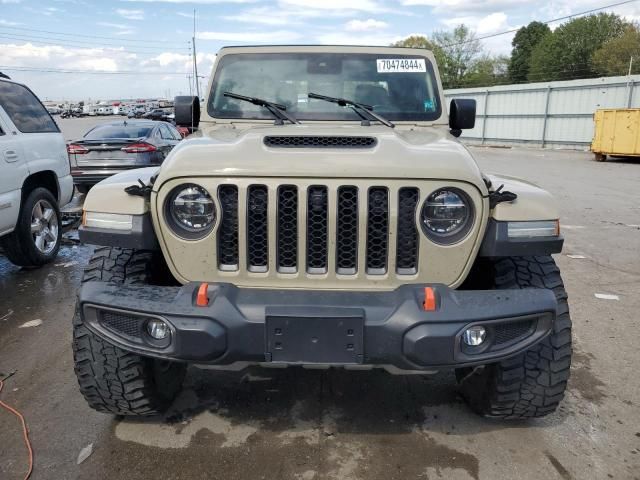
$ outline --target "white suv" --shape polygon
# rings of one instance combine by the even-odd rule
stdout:
[[[40,266],[54,259],[60,247],[62,232],[59,206],[68,203],[73,195],[73,185],[65,142],[58,127],[38,98],[26,86],[0,78],[0,246],[10,261],[21,266]]]

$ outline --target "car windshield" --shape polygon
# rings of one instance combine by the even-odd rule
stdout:
[[[441,107],[432,65],[426,57],[401,55],[318,53],[278,53],[274,54],[229,54],[220,58],[209,97],[208,112],[213,118],[270,119],[274,118],[265,108],[224,96],[224,92],[260,98],[286,106],[289,113],[299,120],[361,120],[351,108],[308,97],[310,93],[342,98],[373,106],[375,112],[392,121],[433,121],[440,117]]]
[[[148,136],[152,128],[148,126],[138,126],[134,125],[120,126],[106,125],[108,126],[99,126],[88,132],[84,137],[85,140],[100,140],[113,138],[122,139],[134,139]]]

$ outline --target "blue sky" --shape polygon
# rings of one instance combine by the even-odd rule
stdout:
[[[0,66],[19,67],[22,71],[3,70],[13,78],[28,83],[42,99],[94,99],[167,96],[190,92],[187,75],[191,70],[188,43],[192,34],[192,13],[197,10],[197,38],[199,74],[208,76],[217,50],[223,45],[254,44],[362,44],[385,45],[412,34],[430,35],[434,30],[449,29],[460,23],[468,24],[480,36],[517,28],[534,20],[545,20],[600,7],[614,0],[345,0],[116,0],[103,2],[86,0],[0,0]],[[482,41],[487,53],[509,53],[512,35],[503,35]],[[640,1],[608,10],[636,21],[640,19]],[[67,73],[36,71],[49,69],[76,70],[95,73]]]

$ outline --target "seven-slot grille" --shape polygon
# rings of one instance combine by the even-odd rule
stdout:
[[[306,186],[283,184],[274,189],[260,184],[250,185],[239,194],[238,186],[223,184],[218,189],[218,199],[222,213],[217,235],[218,268],[223,271],[237,271],[245,268],[250,272],[269,272],[271,268],[281,274],[304,272],[311,275],[323,275],[334,269],[337,275],[358,275],[360,269],[371,276],[388,274],[392,263],[397,275],[414,275],[418,273],[419,238],[416,223],[416,213],[420,195],[418,187],[405,187],[392,191],[382,185],[368,187],[345,185],[333,188],[321,184]],[[239,245],[239,230],[246,232],[246,248]],[[331,227],[331,211],[335,211],[335,225]],[[394,262],[388,261],[393,253]]]

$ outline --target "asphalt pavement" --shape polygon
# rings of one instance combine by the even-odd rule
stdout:
[[[471,148],[484,170],[525,177],[552,191],[559,201],[566,244],[563,254],[556,256],[566,283],[574,325],[574,356],[568,394],[558,412],[544,419],[517,423],[481,419],[468,410],[457,394],[452,373],[429,376],[394,376],[381,371],[366,372],[256,369],[228,374],[190,368],[184,391],[164,418],[141,420],[124,419],[97,413],[88,407],[78,392],[71,354],[71,320],[83,265],[93,250],[67,237],[57,262],[37,270],[19,269],[0,256],[0,377],[12,373],[0,398],[23,412],[28,422],[35,453],[34,479],[296,479],[307,480],[332,479],[621,479],[640,479],[640,353],[635,336],[639,331],[640,285],[640,161],[622,160],[596,164],[589,153],[527,149]],[[0,480],[21,479],[26,467],[26,455],[17,418],[0,409]],[[68,139],[89,126],[86,119],[60,120]],[[90,445],[92,453],[78,465],[79,453]],[[618,299],[596,298],[602,293]]]

